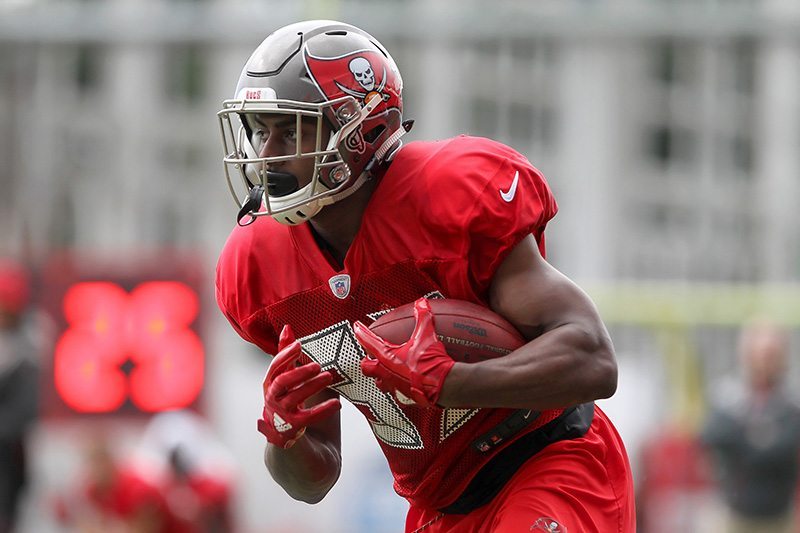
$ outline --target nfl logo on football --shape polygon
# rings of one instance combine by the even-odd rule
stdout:
[[[351,285],[350,276],[346,274],[336,275],[329,279],[329,285],[333,293],[337,298],[342,299],[346,298],[349,294]]]

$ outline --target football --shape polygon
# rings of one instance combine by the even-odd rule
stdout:
[[[443,342],[448,353],[455,361],[472,363],[503,356],[524,344],[525,340],[515,327],[504,318],[488,308],[467,301],[451,299],[429,299],[434,319],[434,325],[438,338]],[[378,318],[370,327],[372,331],[387,341],[396,344],[401,344],[408,341],[415,327],[414,304],[410,303],[392,310]]]

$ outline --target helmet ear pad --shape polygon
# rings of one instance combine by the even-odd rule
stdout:
[[[394,132],[390,130],[386,123],[396,123],[401,124],[402,116],[398,109],[386,109],[378,116],[370,115],[352,132],[344,139],[339,141],[337,148],[342,160],[347,166],[347,173],[354,179],[370,169],[376,161],[375,154]],[[320,180],[331,189],[337,186],[342,182],[323,175]],[[387,115],[393,115],[392,119],[386,119]]]

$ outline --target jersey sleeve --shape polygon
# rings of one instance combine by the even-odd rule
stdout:
[[[217,269],[217,280],[215,290],[217,304],[220,310],[236,332],[245,340],[252,343],[253,341],[240,324],[239,320],[234,313],[229,307],[224,291],[220,288],[219,271]]]
[[[557,204],[543,175],[523,156],[508,146],[486,139],[470,137],[457,137],[437,151],[424,165],[427,189],[422,193],[428,200],[418,202],[428,209],[417,209],[422,213],[419,218],[426,226],[439,248],[439,255],[453,254],[465,261],[465,276],[451,277],[455,279],[468,279],[469,287],[468,292],[481,297],[485,295],[495,271],[513,248],[528,235],[534,235],[544,256],[544,230],[547,223],[557,212]]]
[[[543,256],[546,256],[544,231],[548,221],[554,217],[557,211],[557,203],[543,175],[522,156],[516,153],[516,157],[507,157],[487,184],[468,219],[470,241],[468,251],[470,273],[479,287],[487,287],[498,267],[511,251],[528,235],[533,235]]]
[[[270,325],[265,321],[258,319],[257,312],[259,308],[257,302],[258,296],[257,292],[258,286],[251,280],[261,278],[261,273],[249,254],[244,253],[254,245],[250,242],[251,232],[237,228],[230,236],[221,253],[217,264],[215,278],[215,295],[218,307],[234,329],[243,339],[257,346],[267,354],[274,355],[277,351],[277,336]]]

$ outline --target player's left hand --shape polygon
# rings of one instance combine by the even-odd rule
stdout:
[[[321,370],[319,363],[311,362],[300,366],[296,364],[302,354],[301,343],[296,340],[290,326],[285,325],[280,335],[277,354],[270,365],[263,383],[264,405],[262,416],[257,425],[258,429],[271,444],[286,449],[292,447],[305,433],[307,426],[318,423],[334,414],[341,407],[339,399],[333,398],[312,406],[307,406],[306,402],[334,381],[331,372]]]
[[[437,404],[445,379],[455,362],[447,353],[443,344],[438,340],[434,327],[434,319],[429,302],[422,297],[415,302],[414,310],[416,326],[408,342],[400,345],[390,343],[378,336],[362,323],[358,321],[354,323],[355,336],[368,354],[361,362],[361,367],[364,374],[375,379],[378,387],[386,392],[400,393],[422,406],[429,407]]]

